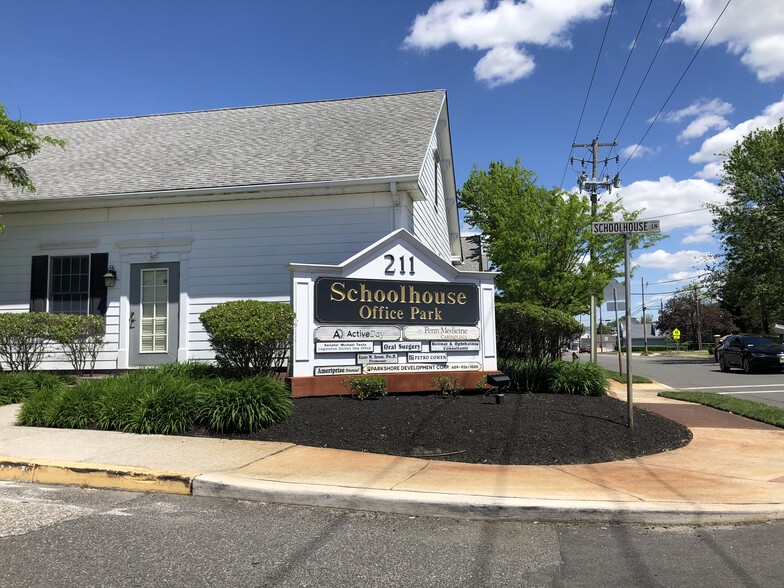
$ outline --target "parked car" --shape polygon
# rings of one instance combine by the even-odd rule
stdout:
[[[733,368],[739,368],[748,373],[758,369],[770,369],[781,370],[784,365],[784,342],[778,337],[765,335],[745,334],[728,336],[717,349],[718,360],[720,368],[723,372],[728,372]]]
[[[589,353],[590,351],[590,347],[587,345],[582,345],[581,347],[580,345],[579,352],[582,353]]]

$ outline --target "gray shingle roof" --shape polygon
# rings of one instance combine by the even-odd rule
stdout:
[[[33,194],[0,183],[0,202],[93,196],[109,194],[308,182],[321,182],[418,175],[445,96],[444,90],[325,101],[38,125],[38,133],[66,140],[66,150],[48,146],[24,165],[38,190]]]
[[[460,236],[463,253],[463,264],[458,268],[462,271],[488,271],[488,263],[485,254],[481,245],[481,236],[477,234],[478,235]]]

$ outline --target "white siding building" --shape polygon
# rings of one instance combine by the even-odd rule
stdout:
[[[213,357],[198,315],[213,305],[230,299],[290,300],[291,276],[286,265],[299,262],[337,264],[396,229],[407,229],[444,261],[459,266],[462,261],[446,94],[444,90],[395,95],[40,125],[37,132],[66,140],[65,150],[49,146],[25,166],[38,190],[32,193],[0,183],[0,209],[6,229],[0,238],[0,312],[82,312],[105,314],[108,340],[95,368],[109,370]],[[70,369],[64,357],[54,351],[47,356],[43,369]],[[106,290],[101,277],[111,265],[117,273],[117,285]]]

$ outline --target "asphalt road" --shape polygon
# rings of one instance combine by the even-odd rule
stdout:
[[[710,355],[706,353],[704,358],[653,355],[645,357],[636,355],[632,355],[632,373],[645,376],[679,390],[690,390],[724,394],[784,408],[784,373],[772,372],[761,372],[746,374],[739,370],[733,370],[727,374],[721,371]],[[597,354],[600,365],[618,372],[618,359],[615,353]],[[581,354],[581,360],[587,360],[588,354]],[[623,359],[623,369],[626,370],[626,359],[624,354]]]
[[[70,487],[53,487],[0,482],[0,585],[5,587],[72,586],[234,586],[403,587],[582,586],[704,586],[708,587],[773,586],[781,584],[781,546],[784,542],[784,522],[738,526],[649,526],[453,520],[295,507],[219,499],[122,492]]]

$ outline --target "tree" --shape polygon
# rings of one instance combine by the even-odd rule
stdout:
[[[555,188],[549,189],[536,185],[536,174],[520,166],[519,159],[513,167],[500,162],[492,162],[488,170],[474,168],[458,195],[460,205],[466,212],[465,220],[471,226],[481,229],[486,250],[494,269],[500,272],[496,282],[499,289],[499,297],[505,302],[522,302],[562,310],[572,315],[587,312],[592,290],[599,296],[610,279],[620,275],[619,268],[623,260],[623,237],[619,235],[594,236],[591,232],[591,220],[635,219],[639,214],[625,211],[619,199],[607,202],[598,207],[596,219],[592,219],[589,199]],[[658,237],[635,235],[632,239],[632,247],[652,244]],[[595,259],[591,260],[589,254],[591,246],[596,250]]]
[[[36,133],[37,125],[19,120],[9,119],[4,105],[0,104],[0,179],[6,180],[13,186],[35,192],[34,184],[21,163],[31,158],[38,153],[44,144],[49,144],[64,147],[65,141],[53,138],[47,135],[40,135]]]
[[[697,341],[699,332],[703,341],[712,341],[715,334],[727,334],[737,329],[730,312],[717,303],[705,304],[701,297],[695,294],[694,289],[687,289],[680,292],[669,299],[663,306],[659,316],[658,327],[660,331],[671,331],[676,328],[681,331],[681,341]]]
[[[743,329],[768,332],[773,322],[784,318],[784,251],[781,246],[781,236],[784,232],[784,122],[772,129],[759,129],[746,136],[726,154],[720,185],[728,196],[727,203],[708,205],[714,216],[713,225],[720,241],[720,255],[712,271],[712,282],[716,284],[719,296],[733,311]]]

